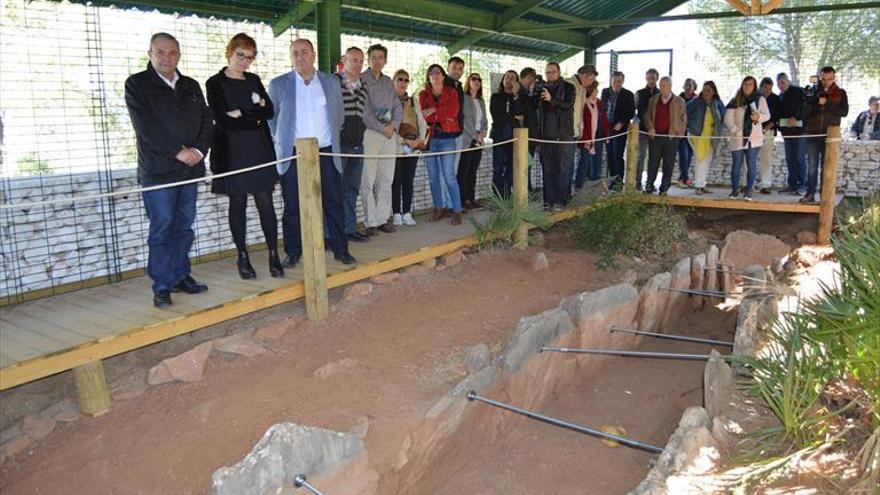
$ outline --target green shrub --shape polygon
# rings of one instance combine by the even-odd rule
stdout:
[[[483,204],[488,208],[488,215],[485,220],[481,221],[472,216],[468,219],[475,228],[479,244],[483,246],[495,243],[511,243],[518,227],[524,222],[535,226],[543,230],[549,229],[553,224],[547,212],[543,210],[542,201],[534,196],[530,196],[524,207],[518,207],[511,196],[506,198],[494,192],[482,200]]]
[[[674,251],[679,244],[687,239],[685,216],[668,205],[649,205],[634,200],[630,197],[624,196],[599,204],[574,221],[573,236],[579,247],[585,250],[594,252],[600,256],[599,266],[613,266],[617,255],[645,257],[662,257]]]

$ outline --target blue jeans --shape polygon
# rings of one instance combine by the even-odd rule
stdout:
[[[343,173],[342,175],[343,183],[345,215],[344,225],[346,234],[353,234],[356,230],[357,214],[356,209],[358,196],[360,191],[362,173],[364,165],[364,161],[363,157],[341,157]],[[346,147],[344,145],[341,149],[341,153],[363,154],[364,150],[363,146]]]
[[[806,180],[806,194],[815,194],[817,191],[819,168],[823,166],[825,155],[825,137],[812,137],[806,139],[806,150],[808,165],[808,170]]]
[[[739,188],[741,173],[741,167],[745,159],[747,170],[747,180],[746,191],[752,191],[756,182],[757,172],[757,158],[761,147],[751,147],[744,149],[732,152],[732,169],[731,173],[732,185],[732,192],[737,193]]]
[[[513,143],[497,146],[492,149],[493,180],[493,186],[500,197],[508,197],[512,194],[513,180]]]
[[[807,178],[807,167],[805,139],[794,136],[795,137],[784,137],[784,142],[785,156],[787,168],[787,184],[791,189],[799,190],[805,187]]]
[[[191,267],[188,255],[194,239],[193,225],[196,213],[197,184],[189,184],[142,193],[145,208],[150,223],[148,240],[149,252],[147,270],[149,277],[153,280],[152,289],[154,293],[163,290],[170,290],[190,274]]]
[[[686,138],[680,140],[678,148],[678,162],[680,174],[678,179],[685,181],[689,180],[689,170],[693,156],[693,152],[691,147]]]
[[[595,154],[591,156],[586,148],[578,148],[579,155],[578,164],[575,176],[574,183],[576,189],[581,189],[587,179],[591,181],[596,181],[600,178],[602,169],[602,158],[604,146],[604,142],[599,141],[594,143],[595,149]]]
[[[455,213],[460,213],[462,209],[460,193],[456,173],[457,154],[447,154],[446,155],[425,157],[434,208],[444,208],[443,190],[441,182],[445,184],[451,201],[452,209]],[[441,152],[452,151],[456,149],[456,138],[432,138],[428,147],[430,152]]]

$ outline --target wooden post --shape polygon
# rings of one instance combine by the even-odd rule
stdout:
[[[327,277],[324,247],[324,218],[322,205],[321,174],[318,142],[316,138],[296,139],[299,204],[303,251],[303,274],[307,315],[310,320],[318,320],[326,318],[329,314],[329,305],[326,281]]]
[[[839,126],[832,126],[827,129],[825,145],[825,150],[822,174],[820,209],[819,216],[819,223],[817,237],[820,244],[830,244],[836,192],[836,182],[838,159],[839,161],[841,131]]]
[[[630,123],[628,131],[626,158],[625,185],[625,191],[630,192],[635,192],[636,184],[637,165],[639,148],[639,123]]]
[[[513,144],[513,195],[514,207],[524,212],[528,203],[528,164],[529,160],[528,149],[528,128],[514,128],[514,137],[516,140]],[[528,244],[528,226],[525,222],[521,222],[517,228],[514,240],[517,249],[525,249]]]
[[[111,400],[106,381],[102,361],[98,360],[86,364],[73,369],[74,377],[77,390],[79,408],[82,413],[89,416],[95,417],[109,411]]]

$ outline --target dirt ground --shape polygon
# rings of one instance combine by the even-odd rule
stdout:
[[[201,382],[159,385],[130,400],[115,401],[112,410],[99,418],[63,423],[26,453],[0,465],[0,490],[3,494],[106,493],[158,494],[209,493],[212,471],[240,460],[271,424],[287,421],[345,431],[369,420],[366,442],[372,463],[382,468],[392,465],[405,432],[436,400],[464,376],[463,348],[485,342],[497,354],[520,318],[557,305],[561,298],[582,291],[602,288],[625,280],[639,283],[687,253],[679,253],[667,260],[626,261],[614,270],[597,270],[595,256],[575,250],[565,239],[564,226],[547,235],[547,246],[524,251],[490,250],[471,255],[460,265],[420,275],[403,276],[390,285],[376,286],[373,294],[343,303],[340,291],[334,291],[334,314],[324,323],[302,323],[268,346],[270,352],[254,359],[213,352]],[[458,472],[443,467],[424,480],[425,493],[582,493],[621,493],[636,485],[647,472],[650,455],[622,447],[611,448],[594,439],[541,424],[530,424],[496,445],[479,452],[461,452]],[[558,397],[544,413],[589,425],[617,424],[637,439],[662,446],[686,406],[700,403],[700,363],[615,359],[571,394]],[[206,340],[234,332],[249,333],[303,312],[302,303],[289,303],[105,361],[110,383],[142,380],[150,366]],[[798,231],[815,228],[814,217],[724,213],[708,210],[690,215],[693,249],[703,250],[707,242],[720,242],[727,230],[742,228],[771,233],[791,242]],[[75,392],[69,372],[0,394],[0,426],[5,426]],[[688,319],[681,332],[727,339],[734,328],[729,315],[711,309]],[[643,344],[645,349],[696,351],[701,347],[655,341]],[[546,251],[551,267],[535,273],[529,265],[538,250]]]

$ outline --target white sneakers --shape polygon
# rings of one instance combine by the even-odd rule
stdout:
[[[407,213],[402,216],[402,222],[404,225],[411,226],[415,226],[416,222],[412,216],[411,213]],[[396,218],[400,215],[395,215]]]
[[[399,214],[395,213],[392,217],[392,224],[396,226],[399,226],[403,224],[402,216]]]

